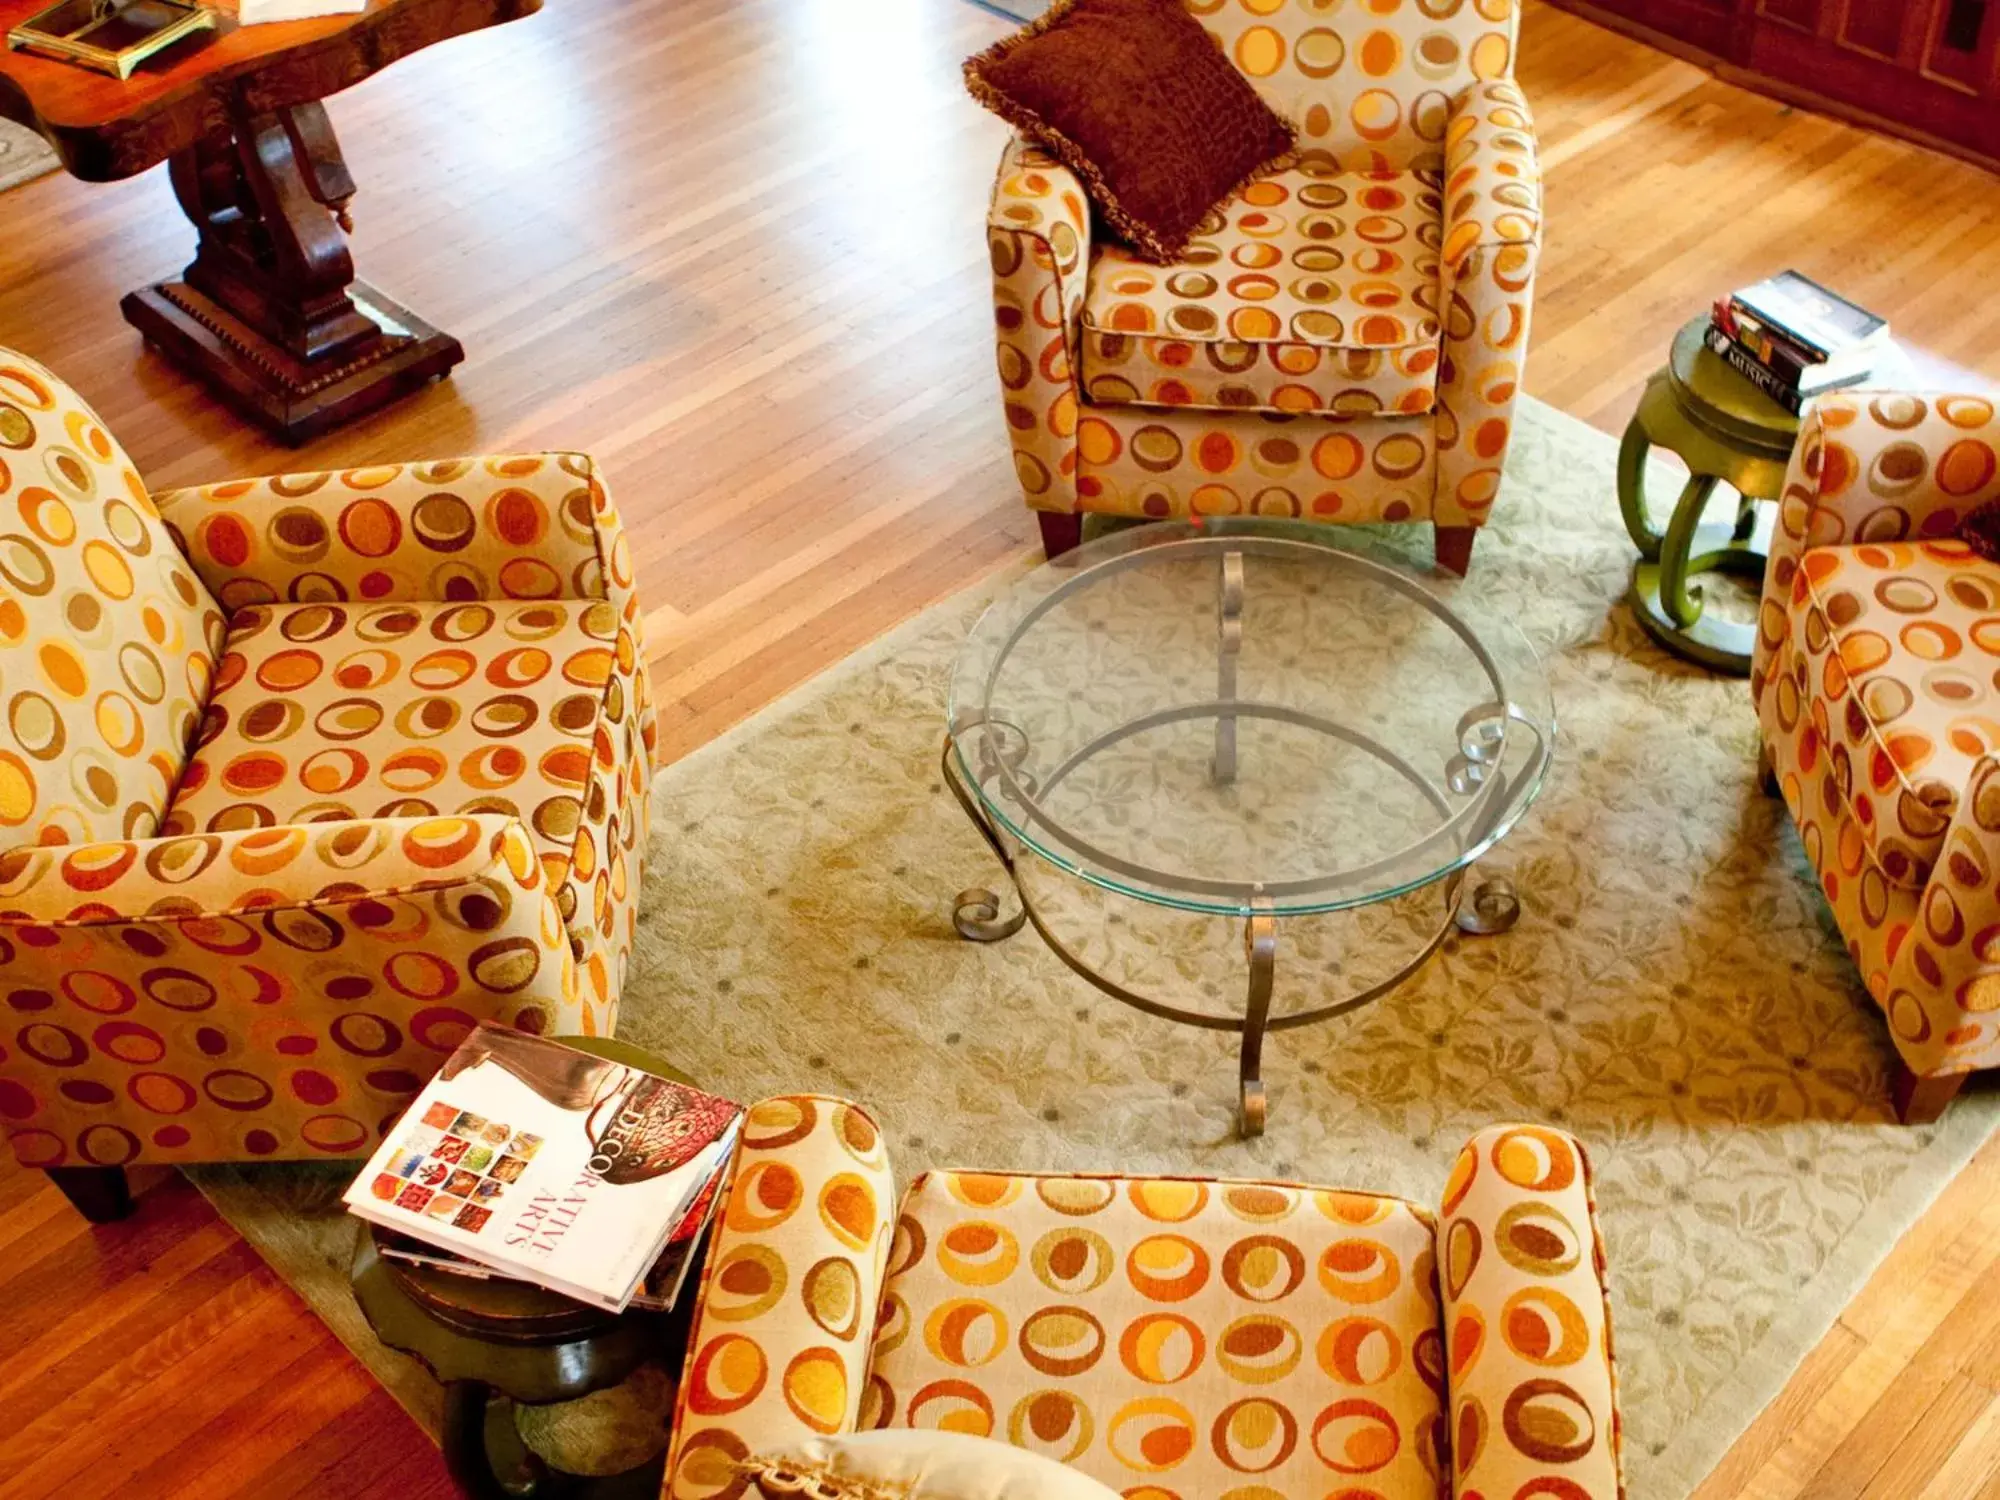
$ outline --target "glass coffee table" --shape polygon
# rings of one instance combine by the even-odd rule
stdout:
[[[1003,940],[1030,922],[1065,964],[1110,996],[1161,1018],[1240,1034],[1240,1130],[1261,1134],[1267,1110],[1260,1059],[1266,1033],[1329,1019],[1378,999],[1415,974],[1453,928],[1481,935],[1511,928],[1520,911],[1512,885],[1501,876],[1469,877],[1475,863],[1514,826],[1542,787],[1556,741],[1553,705],[1536,653],[1510,622],[1476,609],[1470,584],[1443,599],[1398,564],[1328,541],[1326,527],[1235,520],[1145,525],[1090,543],[1037,570],[990,607],[971,632],[952,673],[945,780],[1012,878],[1019,909],[978,887],[957,897],[953,923],[971,941]],[[1164,908],[1243,921],[1248,974],[1240,1011],[1138,993],[1100,971],[1056,935],[1023,870],[1029,859],[1111,894]],[[1282,919],[1370,907],[1429,888],[1441,897],[1417,950],[1377,984],[1273,1011],[1273,987]]]

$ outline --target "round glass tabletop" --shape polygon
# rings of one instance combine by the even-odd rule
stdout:
[[[1541,788],[1556,743],[1554,707],[1536,653],[1508,620],[1480,612],[1468,586],[1443,599],[1397,564],[1328,540],[1328,529],[1294,523],[1228,520],[1139,526],[1090,543],[1037,570],[986,610],[963,647],[953,673],[948,717],[957,771],[996,827],[1047,861],[1105,889],[1165,906],[1222,914],[1327,912],[1382,901],[1434,882],[1471,863],[1511,828]]]

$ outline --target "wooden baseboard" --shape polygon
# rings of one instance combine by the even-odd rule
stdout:
[[[1714,72],[1724,59],[1717,53],[1588,0],[1546,0],[1549,4],[1617,33]]]
[[[1708,66],[1720,80],[1769,96],[1784,104],[1814,112],[1968,162],[2000,174],[2000,157],[1817,93],[1720,60]]]
[[[2000,173],[2000,158],[1958,141],[1949,139],[1742,65],[1728,58],[1588,0],[1548,0],[1549,4],[1612,31],[1699,66],[1725,82],[1764,95],[1790,107],[1803,109],[1899,139]]]

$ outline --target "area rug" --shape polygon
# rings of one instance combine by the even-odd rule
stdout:
[[[0,192],[56,171],[60,164],[55,152],[37,132],[10,120],[0,119]]]
[[[1614,441],[1548,408],[1524,401],[1505,486],[1463,585],[1517,620],[1544,657],[1563,724],[1556,769],[1544,795],[1489,861],[1517,881],[1526,911],[1509,935],[1454,939],[1410,987],[1348,1017],[1276,1036],[1265,1052],[1271,1129],[1261,1141],[1236,1139],[1231,1038],[1156,1021],[1097,996],[1027,931],[992,947],[961,942],[950,925],[950,896],[1000,873],[942,784],[936,762],[943,696],[955,647],[1003,578],[948,601],[661,773],[638,957],[619,1032],[738,1098],[813,1088],[865,1100],[883,1124],[901,1179],[933,1164],[1295,1177],[1435,1200],[1461,1139],[1499,1118],[1559,1121],[1593,1146],[1611,1264],[1631,1492],[1637,1500],[1683,1500],[1826,1330],[1857,1286],[2000,1120],[2000,1095],[1974,1088],[1934,1128],[1902,1129],[1885,1106],[1889,1042],[1832,930],[1781,808],[1755,786],[1755,729],[1743,682],[1711,676],[1655,650],[1620,601],[1632,558],[1614,503]],[[344,1287],[350,1231],[331,1208],[341,1174],[273,1166],[200,1173],[203,1190],[401,1398],[435,1427],[435,1388],[366,1335]],[[1101,912],[1079,897],[1058,915],[1131,986],[1236,994],[1242,941],[1229,924]],[[1415,908],[1376,914],[1365,942],[1335,917],[1287,927],[1281,952],[1280,1003],[1354,984],[1399,927],[1422,921]],[[1428,530],[1388,528],[1375,540],[1425,567]]]

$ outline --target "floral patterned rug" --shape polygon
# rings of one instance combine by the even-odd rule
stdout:
[[[1289,1177],[1435,1199],[1461,1138],[1495,1118],[1558,1120],[1593,1146],[1610,1255],[1631,1493],[1642,1500],[1683,1500],[1830,1325],[1854,1289],[2000,1120],[2000,1093],[1976,1084],[1935,1128],[1896,1126],[1886,1107],[1887,1036],[1832,931],[1780,806],[1756,789],[1754,724],[1743,682],[1711,676],[1655,650],[1620,602],[1632,558],[1613,500],[1614,441],[1545,407],[1525,401],[1505,488],[1463,588],[1514,617],[1544,655],[1563,729],[1550,786],[1488,863],[1520,887],[1522,922],[1498,938],[1457,938],[1405,989],[1349,1016],[1275,1036],[1265,1050],[1271,1130],[1255,1143],[1235,1138],[1232,1038],[1154,1020],[1098,996],[1027,931],[991,947],[960,941],[949,922],[954,892],[1004,882],[938,775],[943,695],[956,644],[1003,580],[947,601],[661,774],[639,956],[619,1032],[741,1100],[803,1087],[865,1100],[883,1124],[902,1180],[930,1165],[1121,1169]],[[407,1362],[374,1345],[346,1297],[338,1173],[270,1166],[204,1170],[201,1186],[414,1411],[435,1412],[435,1389]],[[1062,927],[1133,986],[1233,995],[1240,982],[1241,936],[1232,926],[1058,899]],[[1288,925],[1281,940],[1280,1003],[1355,985],[1423,923],[1425,897],[1406,907]],[[1380,543],[1425,566],[1428,530],[1382,531]]]
[[[0,119],[0,192],[53,172],[60,165],[54,151],[37,132],[9,120]]]

